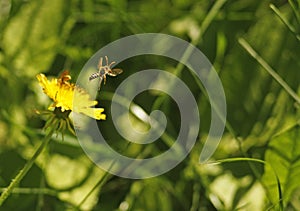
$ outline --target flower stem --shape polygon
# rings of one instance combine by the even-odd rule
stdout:
[[[11,182],[7,188],[6,187],[0,197],[0,208],[4,202],[9,196],[12,192],[14,188],[18,185],[23,178],[28,172],[34,163],[37,158],[41,153],[45,147],[49,142],[50,141],[54,131],[52,128],[52,131],[51,129],[47,135],[46,135],[44,140],[37,149],[33,156],[32,156],[30,160],[29,159],[23,168],[16,176]]]

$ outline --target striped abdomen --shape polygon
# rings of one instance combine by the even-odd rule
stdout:
[[[100,77],[100,76],[99,72],[95,72],[97,73],[93,73],[89,78],[90,81],[99,77]]]

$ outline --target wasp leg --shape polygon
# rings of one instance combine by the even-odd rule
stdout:
[[[100,90],[103,77],[100,77],[98,87],[98,92]]]
[[[101,57],[98,64],[98,69],[101,69],[102,68],[102,64],[103,58]]]
[[[109,67],[110,69],[112,65],[116,63],[114,60],[113,62],[112,62],[108,65]]]
[[[108,64],[108,58],[109,57],[105,56],[106,62],[106,67]]]
[[[104,84],[106,84],[106,75],[103,75]]]

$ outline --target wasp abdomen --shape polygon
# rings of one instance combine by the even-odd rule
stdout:
[[[99,77],[100,76],[98,72],[94,73],[89,77],[89,79],[90,81]]]

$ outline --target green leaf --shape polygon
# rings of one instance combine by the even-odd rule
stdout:
[[[300,141],[300,126],[297,125],[293,127],[274,137],[269,143],[268,148],[265,154],[265,161],[269,163],[275,170],[279,178],[282,190],[283,202],[285,207],[288,206],[295,192],[300,186],[299,180],[300,172]],[[272,203],[278,204],[278,197],[277,184],[272,170],[266,164],[265,168],[265,172],[262,179],[263,182],[267,188],[266,190],[269,196]]]
[[[48,68],[59,48],[64,42],[73,25],[71,16],[66,16],[70,13],[71,7],[68,6],[68,1],[63,1],[55,0],[53,1],[31,1],[22,7],[18,13],[14,16],[6,26],[3,33],[3,40],[1,44],[6,57],[6,61],[11,61],[9,64],[12,72],[17,72],[18,75],[26,75],[31,76]]]

